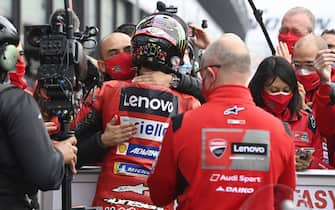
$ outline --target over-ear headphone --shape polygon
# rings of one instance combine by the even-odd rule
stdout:
[[[19,54],[18,53],[16,46],[18,45],[19,41],[19,37],[16,29],[12,23],[10,23],[8,19],[2,16],[0,16],[0,71],[2,71],[9,72],[7,71],[15,70],[15,65],[18,59]]]
[[[4,44],[4,45],[0,47],[0,70],[8,72],[8,71],[12,71],[15,70],[15,66],[17,62],[19,54],[17,50],[16,46],[9,44]]]

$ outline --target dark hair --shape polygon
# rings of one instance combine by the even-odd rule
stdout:
[[[325,29],[321,34],[321,36],[325,34],[330,34],[335,35],[335,29]]]
[[[278,56],[271,56],[266,58],[261,62],[249,84],[249,88],[253,97],[255,104],[260,107],[265,107],[262,95],[265,86],[272,84],[274,80],[278,77],[289,86],[293,94],[292,98],[288,105],[288,107],[291,112],[291,118],[295,114],[299,115],[299,111],[302,107],[302,101],[298,89],[298,85],[294,70],[292,66],[285,58]]]
[[[128,23],[124,23],[126,24],[122,24],[117,27],[114,31],[114,32],[118,32],[126,34],[131,37],[134,35],[136,29],[136,25],[134,24]]]

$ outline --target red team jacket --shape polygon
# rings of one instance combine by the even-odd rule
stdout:
[[[229,85],[216,88],[211,94],[207,102],[198,108],[173,118],[164,138],[161,151],[153,172],[148,179],[148,183],[152,200],[157,205],[164,205],[169,203],[178,196],[178,209],[189,210],[205,209],[218,210],[237,210],[249,196],[265,186],[276,184],[282,184],[292,189],[296,186],[294,147],[292,139],[286,132],[281,121],[255,105],[248,88],[240,86]],[[261,208],[252,209],[274,209],[272,187],[270,187],[266,197],[261,200]]]
[[[163,137],[168,127],[168,121],[169,117],[194,108],[201,105],[194,97],[176,92],[171,89],[124,81],[114,81],[105,82],[94,104],[95,109],[101,113],[103,122],[104,130],[106,125],[112,118],[115,114],[119,116],[120,123],[131,122],[137,125],[138,129],[137,134],[127,142],[111,148],[104,158],[97,186],[96,193],[93,206],[104,206],[103,210],[116,209],[164,209],[159,207],[154,206],[150,199],[149,190],[146,184],[146,180],[152,168],[152,164],[158,155]]]
[[[316,94],[316,98],[313,106],[313,110],[315,114],[316,118],[316,121],[321,134],[322,135],[327,138],[327,141],[329,156],[330,165],[335,166],[335,154],[334,156],[335,150],[335,125],[334,121],[335,117],[335,105],[331,105],[330,102],[330,96],[329,98],[330,90],[330,86],[328,85],[320,85],[319,89]]]

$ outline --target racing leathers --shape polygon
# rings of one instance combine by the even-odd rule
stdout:
[[[21,210],[31,209],[37,206],[33,201],[38,201],[28,199],[36,196],[38,190],[53,190],[58,188],[62,181],[64,173],[64,162],[63,155],[56,149],[52,146],[51,141],[47,132],[39,109],[33,97],[24,91],[13,86],[3,90],[0,94],[0,120],[1,124],[0,135],[0,209],[14,209]]]
[[[153,161],[157,158],[159,152],[162,139],[168,126],[168,121],[169,117],[194,108],[200,106],[200,103],[192,96],[176,92],[170,89],[157,86],[151,86],[143,84],[126,81],[119,81],[114,80],[105,82],[99,94],[94,103],[94,109],[102,116],[102,126],[104,130],[107,123],[111,120],[114,115],[118,115],[120,123],[130,122],[137,125],[137,132],[129,141],[110,148],[103,158],[101,170],[97,185],[96,193],[93,204],[95,206],[101,206],[105,209],[117,209],[122,208],[138,210],[141,209],[164,209],[153,205],[150,199],[149,192],[146,182],[147,177],[151,171]],[[80,151],[80,138],[78,145]]]
[[[294,147],[291,137],[287,134],[281,121],[255,105],[248,88],[236,85],[224,85],[216,88],[211,92],[206,103],[196,109],[172,118],[172,122],[169,127],[163,141],[161,151],[152,173],[148,179],[148,184],[152,201],[157,205],[165,205],[178,198],[178,209],[198,210],[203,209],[220,210],[224,209],[235,210],[240,209],[244,201],[252,194],[263,187],[278,184],[286,185],[293,190],[296,185]],[[262,209],[274,209],[273,198],[270,193],[274,193],[270,186],[266,199],[262,198]],[[291,193],[287,196],[292,197]]]

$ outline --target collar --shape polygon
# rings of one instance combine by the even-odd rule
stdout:
[[[250,92],[249,88],[246,87],[241,85],[223,85],[217,87],[211,91],[210,96],[209,94],[207,102],[214,102],[227,101],[234,100],[234,103],[238,102],[236,101],[240,101],[243,103],[247,103],[255,105],[254,104],[253,99]]]

